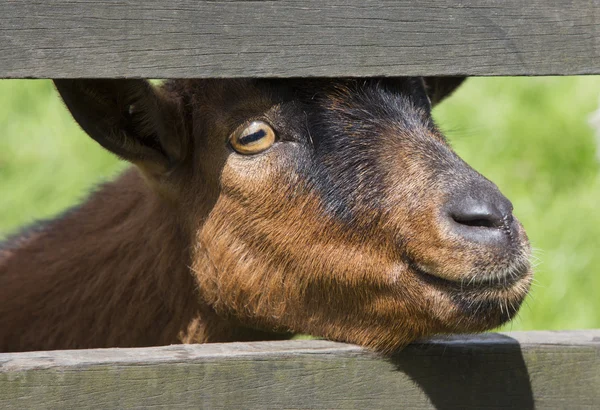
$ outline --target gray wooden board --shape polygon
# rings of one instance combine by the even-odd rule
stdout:
[[[428,1],[406,0],[283,0],[261,1],[226,0],[111,0],[0,0],[0,77],[10,78],[71,77],[250,77],[421,75],[564,75],[600,73],[600,0],[438,0]]]
[[[107,349],[0,354],[0,408],[166,408],[399,408],[514,408],[525,409],[540,408],[600,409],[600,330],[556,332],[519,332],[438,338],[413,344],[391,357],[383,357],[356,346],[317,340],[170,346],[138,349]]]

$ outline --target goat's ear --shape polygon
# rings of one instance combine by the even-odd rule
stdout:
[[[451,76],[444,77],[423,77],[428,95],[431,102],[432,106],[436,105],[453,92],[467,77]]]
[[[111,80],[91,79],[61,79],[54,82],[63,100],[74,118],[88,135],[109,151],[152,172],[165,172],[182,159],[185,152],[185,134],[179,100],[150,85],[149,81],[137,79],[115,79]]]

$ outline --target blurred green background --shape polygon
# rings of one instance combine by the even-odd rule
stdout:
[[[497,184],[513,202],[516,214],[524,224],[535,250],[536,262],[536,283],[518,318],[503,330],[600,328],[600,165],[597,157],[598,143],[588,119],[599,106],[600,76],[587,77],[539,78],[470,78],[454,95],[435,110],[435,117],[456,150],[467,162]],[[0,239],[15,231],[20,226],[41,218],[47,218],[84,199],[89,191],[98,183],[112,178],[126,166],[82,133],[66,111],[49,81],[39,80],[0,80]]]

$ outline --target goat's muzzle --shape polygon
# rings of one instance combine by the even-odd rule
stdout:
[[[441,207],[438,218],[439,247],[436,252],[427,251],[411,261],[412,269],[423,284],[439,294],[444,294],[455,310],[456,315],[468,318],[469,330],[477,331],[497,326],[511,319],[516,313],[528,292],[532,278],[530,262],[530,247],[523,227],[513,215],[511,202],[503,196],[494,184],[481,177],[470,181],[448,195],[446,203]]]

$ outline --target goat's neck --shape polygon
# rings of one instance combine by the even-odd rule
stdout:
[[[277,339],[290,336],[253,330],[217,316],[209,306],[201,303],[201,294],[191,272],[191,234],[173,207],[158,197],[147,185],[137,171],[132,169],[94,193],[87,202],[55,220],[36,228],[9,242],[0,253],[0,351],[44,350],[77,348],[150,346],[179,343]]]
[[[28,350],[124,346],[143,346],[176,343],[198,312],[198,300],[195,283],[189,271],[190,251],[189,235],[182,230],[175,213],[150,190],[135,170],[130,170],[113,183],[104,186],[90,197],[86,203],[68,212],[62,217],[30,231],[0,250],[0,350]]]

